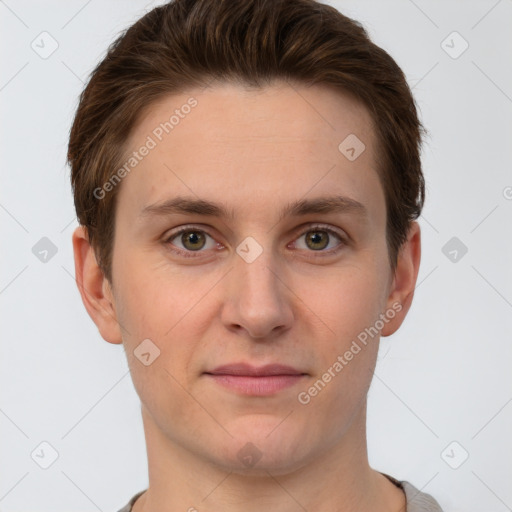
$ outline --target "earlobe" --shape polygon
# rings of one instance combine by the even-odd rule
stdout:
[[[397,264],[392,283],[386,304],[386,311],[394,311],[395,313],[389,321],[383,328],[381,334],[383,336],[388,336],[396,332],[404,320],[411,305],[418,275],[421,257],[421,235],[419,223],[413,221],[410,226],[407,239],[402,246],[398,254]]]
[[[99,266],[94,251],[89,242],[89,238],[85,227],[80,226],[74,230],[72,238],[75,266],[75,279],[84,305],[89,315],[96,325],[102,337],[108,342],[115,344],[122,343],[121,332],[117,317],[111,286]]]

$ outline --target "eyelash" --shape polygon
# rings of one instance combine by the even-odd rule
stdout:
[[[306,230],[301,232],[297,238],[299,238],[310,232],[317,230],[326,232],[330,235],[333,235],[340,240],[340,244],[336,247],[334,249],[314,251],[313,250],[307,251],[315,254],[314,257],[321,257],[325,255],[330,256],[335,254],[340,251],[347,242],[347,238],[337,231],[325,225],[319,224],[309,226]],[[180,235],[186,232],[201,232],[213,239],[204,229],[200,229],[193,225],[189,225],[181,228],[177,231],[165,238],[164,242],[170,250],[185,258],[194,258],[201,257],[196,255],[206,251],[201,250],[195,251],[184,250],[173,246],[172,241]]]

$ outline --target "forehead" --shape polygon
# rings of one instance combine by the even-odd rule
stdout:
[[[368,145],[372,145],[374,136],[373,121],[366,107],[351,94],[337,90],[330,86],[324,85],[305,86],[276,80],[272,85],[261,88],[252,88],[229,82],[221,82],[207,88],[196,88],[184,93],[165,96],[144,109],[125,146],[130,152],[139,140],[150,133],[158,142],[180,142],[180,133],[185,137],[193,132],[193,139],[188,143],[208,141],[218,144],[231,144],[236,138],[241,144],[248,136],[264,138],[270,143],[277,140],[282,143],[293,142],[292,137],[300,137],[303,142],[317,143],[323,141],[331,146],[332,139],[342,139],[351,133],[357,134]]]
[[[148,203],[161,201],[173,196],[185,194],[220,201],[233,200],[248,213],[256,191],[268,200],[258,206],[270,209],[276,202],[290,202],[308,194],[325,196],[335,186],[345,195],[360,201],[366,195],[382,195],[376,167],[375,138],[372,119],[366,108],[351,96],[324,86],[309,87],[278,82],[261,89],[248,89],[239,85],[224,83],[205,89],[192,89],[184,93],[170,95],[149,106],[132,131],[126,145],[125,163],[144,146],[149,147],[123,180],[119,200],[129,202],[131,211],[141,211]]]

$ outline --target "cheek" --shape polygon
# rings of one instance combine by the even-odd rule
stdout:
[[[179,330],[182,322],[208,290],[210,278],[198,280],[188,278],[181,272],[169,272],[169,267],[164,268],[161,262],[156,266],[149,264],[143,253],[139,257],[126,258],[118,263],[117,271],[120,276],[116,304],[119,303],[118,314],[118,319],[123,322],[129,332],[128,339],[132,342],[140,338],[153,338],[163,342],[173,335],[174,331]]]
[[[342,350],[363,331],[374,324],[380,314],[383,302],[382,297],[383,282],[379,274],[378,269],[368,265],[354,265],[341,269],[321,282],[322,286],[311,288],[311,283],[304,283],[304,289],[300,292],[302,297],[307,297],[307,304],[311,311],[315,313],[323,326],[322,330],[326,332],[329,345],[337,351]]]
[[[383,281],[376,266],[368,262],[342,269],[330,278],[319,291],[307,295],[309,308],[317,313],[321,320],[318,329],[311,334],[315,340],[315,349],[317,360],[316,373],[305,388],[303,398],[312,402],[307,406],[307,412],[316,414],[330,424],[353,413],[366,394],[372,379],[378,352],[379,331],[374,329],[382,308],[381,291]],[[324,417],[327,410],[332,416]]]
[[[157,269],[144,262],[142,255],[138,261],[134,258],[116,262],[119,279],[116,291],[116,310],[118,321],[123,327],[123,342],[130,367],[132,371],[135,386],[139,392],[144,393],[144,388],[148,389],[148,394],[156,394],[171,384],[179,387],[172,377],[186,387],[191,376],[187,373],[197,351],[197,344],[204,336],[205,323],[201,300],[212,287],[212,276],[206,276],[199,280],[188,278],[182,273],[164,271],[161,265]],[[154,360],[148,367],[144,366],[144,359]],[[140,355],[147,352],[151,355],[141,359]]]
[[[302,404],[309,401],[304,410],[309,418],[316,418],[311,425],[319,436],[329,435],[335,438],[343,433],[339,429],[349,424],[350,418],[358,409],[365,397],[371,382],[377,358],[379,334],[372,328],[379,317],[381,302],[377,293],[379,282],[376,275],[366,269],[352,269],[351,275],[338,276],[336,284],[332,284],[323,293],[316,296],[316,307],[322,311],[322,321],[329,327],[325,336],[317,336],[315,350],[318,357],[316,372],[302,390],[304,393],[298,401]]]

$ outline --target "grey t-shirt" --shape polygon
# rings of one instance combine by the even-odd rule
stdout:
[[[404,491],[406,498],[407,507],[406,512],[443,512],[438,503],[431,495],[421,492],[407,481],[399,481],[388,475],[383,473],[387,478]],[[133,496],[126,506],[119,510],[119,512],[131,512],[134,502],[146,491],[144,490]]]

